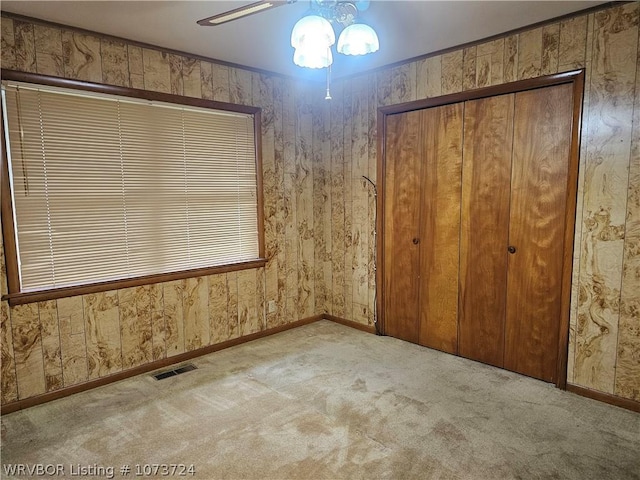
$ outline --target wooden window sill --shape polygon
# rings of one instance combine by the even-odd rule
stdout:
[[[236,263],[170,273],[153,275],[81,285],[26,292],[11,293],[2,296],[2,300],[7,300],[10,306],[13,306],[62,298],[88,294],[166,282],[190,278],[265,267],[267,258],[258,258],[247,262]]]

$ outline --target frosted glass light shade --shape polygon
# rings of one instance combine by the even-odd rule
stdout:
[[[324,47],[308,46],[304,45],[296,49],[295,50],[293,60],[295,64],[302,67],[318,69],[319,68],[325,68],[331,65],[333,61],[331,50],[328,46]]]
[[[294,25],[291,36],[291,45],[296,49],[306,45],[321,48],[327,48],[331,46],[335,43],[335,34],[329,21],[324,18],[317,15],[308,15],[301,19]]]
[[[337,48],[338,52],[347,55],[363,55],[375,52],[379,49],[379,42],[377,34],[370,26],[363,24],[352,24],[343,30],[339,37]]]

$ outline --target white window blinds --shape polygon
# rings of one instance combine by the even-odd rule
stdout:
[[[3,99],[21,288],[24,292],[182,271],[253,260],[259,256],[256,160],[253,116],[245,114],[12,82],[3,86]]]

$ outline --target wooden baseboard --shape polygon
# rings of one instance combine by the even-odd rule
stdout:
[[[376,330],[374,326],[366,325],[349,320],[339,317],[328,314],[322,314],[322,318],[327,320],[347,326],[352,328],[366,332],[375,334]]]
[[[190,360],[197,357],[245,343],[271,335],[309,324],[323,319],[323,315],[316,315],[284,325],[275,327],[220,343],[152,362],[130,369],[80,384],[67,387],[54,391],[2,405],[0,409],[2,415],[6,414],[68,396],[138,375]]]
[[[572,384],[567,384],[566,390],[575,394],[586,397],[633,411],[640,413],[640,402],[610,394],[601,392]]]

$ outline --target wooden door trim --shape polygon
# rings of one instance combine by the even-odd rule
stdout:
[[[381,107],[377,111],[385,116],[449,104],[506,94],[513,93],[539,88],[574,82],[580,77],[584,77],[584,69],[555,74],[486,87],[445,95]]]
[[[573,117],[571,133],[571,146],[569,159],[565,224],[563,252],[560,331],[558,337],[557,387],[563,389],[567,387],[567,375],[571,286],[577,198],[580,139],[585,74],[584,69],[571,71],[446,95],[388,106],[379,107],[377,115],[377,177],[378,181],[377,212],[377,223],[376,227],[378,234],[376,280],[376,297],[377,323],[381,334],[386,334],[384,313],[385,295],[383,286],[384,272],[384,226],[385,222],[384,199],[386,189],[385,180],[385,160],[386,117],[390,115],[482,98],[569,83],[573,83]]]
[[[571,141],[567,182],[565,216],[565,232],[563,250],[561,312],[561,322],[558,343],[557,381],[556,386],[566,391],[567,385],[568,350],[569,342],[569,328],[571,308],[572,275],[577,201],[580,142],[582,123],[582,111],[585,79],[584,70],[580,70],[573,80],[573,114],[571,132]]]

